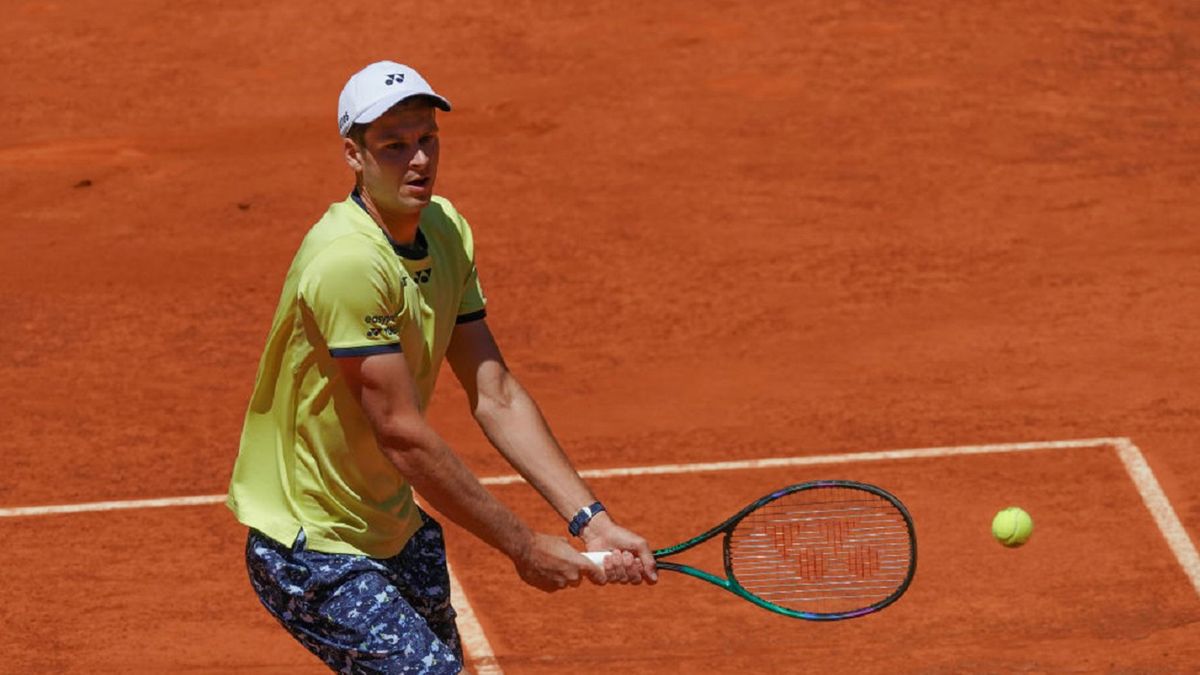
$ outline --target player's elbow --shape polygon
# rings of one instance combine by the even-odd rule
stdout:
[[[379,422],[375,428],[376,439],[383,450],[395,463],[398,459],[403,461],[415,454],[426,452],[436,445],[437,439],[436,434],[420,415],[398,415]]]
[[[499,418],[507,407],[507,402],[497,400],[487,397],[480,397],[472,407],[472,413],[476,421],[481,424],[486,426],[489,422]]]
[[[522,405],[524,401],[524,393],[519,384],[513,377],[507,376],[490,383],[487,388],[481,388],[473,403],[472,412],[476,420],[482,424],[498,421]]]

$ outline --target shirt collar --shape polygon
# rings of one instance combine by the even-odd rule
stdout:
[[[401,257],[412,260],[422,260],[428,256],[428,242],[419,225],[416,234],[415,240],[412,245],[398,244],[391,236],[387,229],[377,224],[372,217],[372,221],[383,234],[396,254]],[[370,214],[357,187],[350,193],[350,198],[371,218]]]

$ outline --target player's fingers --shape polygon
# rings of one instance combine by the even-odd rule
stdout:
[[[539,572],[534,574],[522,572],[521,577],[524,582],[536,589],[546,593],[552,593],[563,588],[563,583],[561,579],[551,575]]]
[[[623,584],[627,582],[627,573],[624,566],[620,551],[613,549],[605,559],[605,564],[606,570],[612,581]]]
[[[633,552],[627,551],[623,551],[623,558],[627,573],[627,578],[630,583],[637,583],[640,579],[640,569],[636,566],[637,558]]]
[[[632,566],[634,558],[630,552],[626,551],[620,551],[615,553],[619,560],[622,570],[622,583],[633,583],[635,578]]]
[[[647,543],[643,541],[638,548],[638,557],[642,564],[643,575],[645,579],[651,583],[656,583],[658,578],[655,559]]]
[[[631,560],[629,576],[629,582],[633,585],[638,585],[642,583],[643,579],[643,566],[640,558],[631,555]]]

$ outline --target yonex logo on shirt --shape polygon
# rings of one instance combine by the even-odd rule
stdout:
[[[405,77],[403,73],[390,73],[385,81],[385,85],[389,86],[395,83],[402,83]]]
[[[426,283],[430,279],[432,268],[428,269],[420,270],[414,273],[415,279],[420,283]]]

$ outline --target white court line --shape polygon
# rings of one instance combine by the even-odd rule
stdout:
[[[1128,439],[1109,438],[1096,439],[942,447],[825,455],[787,457],[706,463],[677,464],[579,471],[580,475],[586,478],[602,478],[627,476],[691,473],[711,471],[724,471],[892,460],[1031,451],[1035,450],[1085,448],[1107,446],[1114,447],[1120,442],[1128,442]],[[481,479],[484,485],[502,485],[525,482],[519,475],[508,475]]]
[[[705,463],[675,464],[580,471],[580,475],[587,478],[691,473],[713,471],[745,470],[797,466],[940,457],[949,456],[1033,451],[1038,450],[1083,448],[1107,446],[1117,448],[1130,441],[1126,438],[1096,438],[1092,439],[942,447],[825,455],[799,456]],[[35,516],[100,511],[214,504],[225,502],[226,495],[214,495],[135,500],[111,501],[64,505],[0,508],[0,517]],[[517,474],[481,478],[483,485],[504,485],[525,482]]]
[[[95,502],[78,504],[7,508],[0,508],[0,517],[39,516],[46,515],[116,510],[172,507],[223,503],[227,499],[225,494],[219,495],[193,496],[169,498]]]
[[[503,671],[500,667],[490,643],[475,613],[449,563],[447,564],[451,587],[451,603],[457,614],[457,622],[464,651],[469,657],[474,675],[503,675]]]
[[[856,453],[768,458],[763,459],[586,470],[579,472],[585,478],[675,474],[756,469],[1003,453],[1107,447],[1115,450],[1174,555],[1196,591],[1200,595],[1200,556],[1140,450],[1128,438],[1106,437],[1089,439],[926,448]],[[174,498],[99,502],[87,504],[6,508],[0,509],[0,518],[128,509],[212,504],[225,502],[225,494]],[[478,675],[497,675],[502,673],[491,647],[456,579],[452,578],[453,602],[459,609],[464,646],[475,665]],[[524,482],[519,475],[503,475],[480,479],[484,485],[506,485]]]
[[[1130,439],[1120,439],[1114,446],[1121,460],[1168,544],[1184,571],[1190,579],[1197,593],[1200,594],[1200,556],[1140,450]]]

